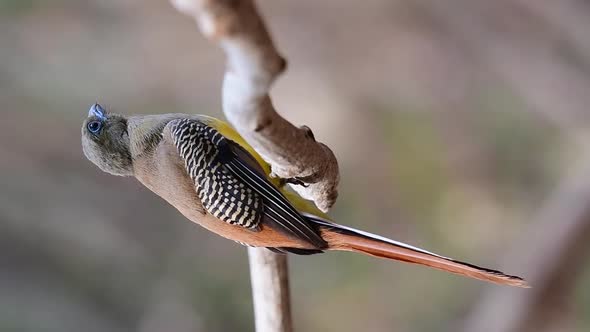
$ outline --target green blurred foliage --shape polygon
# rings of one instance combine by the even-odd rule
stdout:
[[[37,6],[41,1],[35,0],[0,0],[0,15],[18,15],[23,14]]]
[[[419,219],[427,220],[432,218],[437,203],[448,188],[448,171],[444,156],[445,146],[435,127],[434,119],[431,113],[401,109],[392,111],[379,111],[377,119],[385,141],[390,145],[390,150],[385,152],[395,156],[395,160],[391,170],[392,178],[392,183],[400,192],[401,199],[400,204],[409,209],[419,213]]]
[[[498,196],[504,198],[506,203],[512,202],[531,203],[537,204],[547,190],[554,185],[559,175],[559,170],[563,165],[558,162],[564,159],[560,155],[564,142],[561,138],[558,128],[547,123],[529,113],[521,111],[527,107],[522,101],[505,89],[499,88],[485,90],[475,102],[475,110],[472,125],[488,156],[490,176],[494,179]]]

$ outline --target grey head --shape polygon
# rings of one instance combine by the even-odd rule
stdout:
[[[82,128],[82,145],[85,156],[92,162],[102,170],[113,175],[126,176],[133,175],[133,164],[130,149],[130,142],[127,124],[127,119],[122,115],[107,113],[105,109],[98,104],[94,104],[89,110],[87,119],[84,122]]]

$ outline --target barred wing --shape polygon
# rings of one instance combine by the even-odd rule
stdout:
[[[195,183],[196,188],[206,210],[215,216],[227,222],[255,229],[261,222],[270,223],[288,235],[305,241],[320,249],[324,248],[328,245],[320,236],[316,227],[312,224],[295,209],[287,199],[266,177],[257,166],[254,158],[244,149],[236,143],[226,138],[214,128],[196,120],[183,119],[175,121],[171,127],[174,142],[178,149],[179,153],[184,160],[188,173]],[[233,203],[232,208],[227,207]]]
[[[222,156],[223,152],[218,147],[221,141],[226,140],[218,131],[196,120],[182,119],[171,122],[171,131],[174,143],[180,155],[184,161],[187,172],[194,182],[196,191],[206,211],[218,218],[231,224],[236,224],[247,228],[256,229],[261,221],[263,212],[263,202],[260,195],[237,178],[226,169],[222,163],[225,158]]]

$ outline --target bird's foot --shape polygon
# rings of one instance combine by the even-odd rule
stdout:
[[[287,184],[298,185],[302,186],[302,187],[306,188],[310,185],[300,179],[296,177],[292,178],[281,178],[279,179],[281,187]]]

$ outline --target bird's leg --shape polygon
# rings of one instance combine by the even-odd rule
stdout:
[[[270,176],[274,178],[278,178],[279,180],[279,186],[282,187],[286,185],[287,184],[297,185],[301,186],[305,188],[309,187],[309,184],[305,182],[302,178],[298,177],[286,178],[282,178],[278,176],[274,173],[271,173]],[[312,130],[308,126],[304,125],[302,125],[299,129],[303,131],[308,138],[314,141],[315,141],[315,137]]]
[[[303,178],[299,177],[286,178],[282,178],[278,176],[274,173],[271,173],[270,176],[279,179],[279,186],[282,187],[286,185],[287,184],[297,185],[301,186],[305,188],[309,187],[309,184],[305,182]],[[315,137],[312,130],[308,126],[304,125],[302,125],[299,129],[303,131],[307,137],[308,138],[314,141],[315,141]]]
[[[283,178],[278,176],[274,173],[270,173],[270,177],[275,178],[277,178],[279,182],[279,187],[283,187],[287,184],[298,185],[302,186],[306,189],[309,185],[300,178],[296,177],[290,178]]]
[[[295,177],[293,178],[281,178],[280,181],[281,186],[283,186],[286,184],[299,185],[305,187],[303,188],[307,188],[309,185],[299,178]]]

